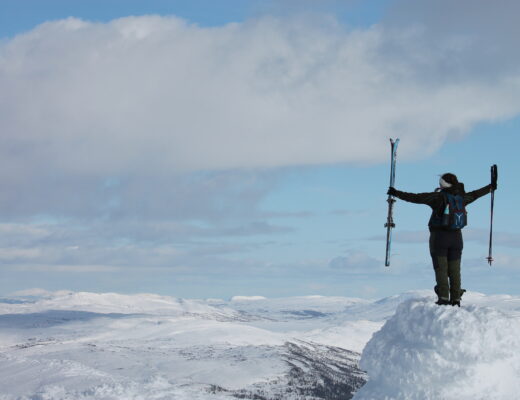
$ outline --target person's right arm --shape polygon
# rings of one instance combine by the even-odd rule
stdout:
[[[395,197],[408,202],[419,204],[425,204],[431,206],[433,209],[437,204],[440,198],[440,192],[413,193],[403,192],[395,189],[392,193]]]

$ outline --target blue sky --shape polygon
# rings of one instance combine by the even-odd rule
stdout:
[[[2,13],[0,17],[0,36],[13,36],[21,32],[31,30],[35,26],[45,21],[61,19],[74,16],[93,21],[107,22],[113,19],[133,15],[157,14],[162,15],[175,15],[202,26],[217,26],[232,22],[239,22],[248,18],[252,18],[268,14],[285,15],[296,12],[331,12],[349,24],[357,26],[362,25],[366,26],[377,22],[391,2],[387,0],[375,0],[370,2],[352,1],[314,1],[310,0],[298,1],[230,0],[213,1],[203,0],[150,0],[145,2],[137,0],[97,0],[83,1],[51,0],[43,2],[36,0],[6,0],[2,2]]]
[[[291,296],[313,294],[376,297],[434,286],[427,244],[428,207],[398,202],[395,211],[396,226],[391,268],[384,268],[384,228],[389,168],[389,137],[400,137],[396,187],[416,193],[435,189],[439,173],[455,172],[470,190],[489,183],[489,165],[499,164],[500,180],[496,198],[495,263],[491,269],[485,262],[489,224],[489,195],[470,206],[463,262],[463,287],[483,292],[519,294],[520,263],[516,176],[520,104],[520,62],[515,46],[517,5],[513,1],[497,11],[484,1],[471,2],[473,13],[465,13],[465,3],[406,1],[135,1],[4,1],[0,3],[0,127],[2,134],[0,217],[0,294],[30,288],[162,293],[182,297],[229,297],[235,295]]]

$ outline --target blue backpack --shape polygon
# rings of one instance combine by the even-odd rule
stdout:
[[[443,213],[440,215],[434,212],[430,221],[430,226],[443,228],[447,230],[459,230],[463,228],[467,225],[467,213],[465,208],[463,195],[455,195],[447,192],[443,192],[445,201],[444,200]]]

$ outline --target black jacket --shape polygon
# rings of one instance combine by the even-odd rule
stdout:
[[[434,214],[441,215],[445,207],[445,197],[442,191],[419,193],[409,193],[396,190],[395,195],[398,198],[405,201],[420,204],[426,204],[432,208],[432,217]],[[491,191],[491,186],[490,184],[471,192],[465,193],[463,184],[458,185],[444,190],[455,195],[459,194],[463,196],[465,206],[473,202]],[[435,229],[430,226],[430,231]]]

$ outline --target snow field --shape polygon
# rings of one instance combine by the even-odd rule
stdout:
[[[234,399],[236,392],[252,398],[257,394],[288,399],[305,399],[296,393],[287,393],[290,367],[288,360],[311,360],[320,368],[357,365],[358,356],[343,360],[344,354],[315,345],[286,344],[307,339],[305,333],[313,328],[312,336],[319,340],[319,331],[330,327],[324,316],[343,311],[343,305],[352,303],[349,299],[297,298],[288,300],[286,304],[270,300],[271,306],[278,304],[281,313],[266,310],[264,315],[231,308],[232,304],[244,302],[248,304],[263,300],[259,297],[226,301],[186,300],[148,294],[132,295],[62,292],[53,293],[32,291],[25,299],[3,299],[0,303],[0,400],[87,399]],[[304,363],[294,361],[301,369],[309,371],[308,385],[320,381]],[[266,322],[271,323],[272,330],[261,325]]]
[[[338,297],[311,296],[271,299],[254,296],[230,299],[188,300],[150,294],[124,295],[115,293],[49,292],[32,290],[18,296],[0,299],[0,400],[63,400],[67,399],[116,400],[122,399],[183,400],[261,399],[274,400],[348,400],[357,392],[355,399],[388,400],[467,400],[515,400],[520,392],[519,379],[520,298],[505,295],[487,296],[476,293],[465,293],[463,308],[435,306],[432,291],[409,292],[375,301]],[[368,376],[358,368],[360,353],[364,348],[361,365],[369,374],[369,383],[363,386]]]

